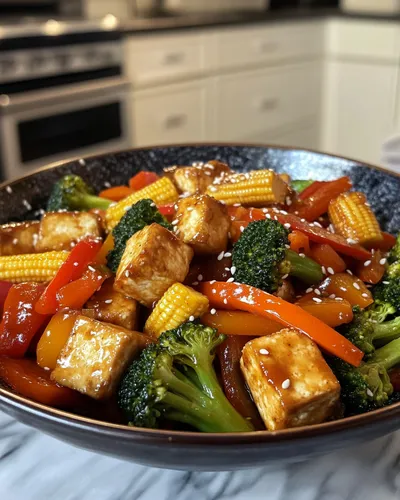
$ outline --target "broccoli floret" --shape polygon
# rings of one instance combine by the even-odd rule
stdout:
[[[382,322],[378,322],[377,318],[384,319],[391,311],[390,306],[384,304],[381,308],[374,311],[362,310],[357,306],[353,308],[354,317],[352,322],[342,326],[337,330],[366,354],[372,354],[375,350],[376,346],[380,346],[385,344],[400,337],[400,317],[397,317],[390,321]]]
[[[374,287],[372,291],[375,303],[370,310],[373,319],[377,319],[379,322],[379,316],[400,313],[400,277],[389,278],[385,277],[381,282]]]
[[[66,175],[55,184],[47,203],[47,212],[54,212],[62,210],[73,211],[82,211],[96,208],[101,209],[107,209],[111,202],[111,201],[94,195],[91,187],[89,187],[81,177],[76,175]]]
[[[172,231],[172,226],[163,216],[158,210],[155,204],[151,199],[143,199],[132,206],[124,215],[120,221],[113,230],[114,248],[107,254],[107,266],[115,273],[116,273],[123,254],[125,250],[126,244],[129,238],[146,226],[153,223],[157,223],[166,228]]]
[[[341,386],[341,394],[342,400],[345,405],[347,414],[356,414],[365,412],[375,408],[381,407],[388,403],[389,399],[393,392],[393,387],[390,381],[388,371],[395,366],[400,363],[400,337],[379,348],[364,362],[357,368],[354,367],[343,361],[336,358],[329,359],[328,363],[338,379]]]
[[[299,194],[312,184],[315,182],[312,180],[294,180],[292,181],[291,182],[291,187]]]
[[[323,279],[322,267],[314,261],[306,257],[302,257],[288,248],[288,232],[280,222],[269,220],[263,220],[250,223],[244,231],[233,249],[233,265],[236,269],[235,280],[241,283],[248,284],[270,293],[277,290],[282,281],[282,276],[289,274],[301,280],[307,284],[315,284]]]
[[[400,233],[397,237],[397,238],[396,242],[394,246],[391,250],[388,256],[388,262],[392,264],[393,263],[400,261]]]
[[[119,405],[126,415],[130,425],[155,428],[165,419],[184,423],[204,432],[244,432],[253,430],[252,425],[245,419],[230,405],[219,384],[212,364],[214,348],[224,340],[225,335],[218,335],[217,331],[211,328],[189,323],[161,335],[158,344],[153,344],[145,349],[138,360],[134,361],[122,381],[118,394]]]

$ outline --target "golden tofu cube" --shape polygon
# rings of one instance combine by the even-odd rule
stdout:
[[[53,213],[46,213],[43,217],[40,223],[39,236],[36,245],[36,252],[43,252],[55,250],[69,250],[81,239],[87,236],[102,237],[102,230],[101,221],[97,215],[86,212],[55,212]]]
[[[113,324],[131,330],[137,330],[138,321],[139,307],[137,301],[113,289],[114,279],[108,279],[102,286],[100,290],[94,294],[90,300],[86,304],[83,314],[97,320]]]
[[[222,251],[226,251],[228,240],[228,234],[230,227],[230,219],[225,206],[215,199],[207,195],[195,195],[180,200],[176,216],[178,223],[176,227],[176,235],[183,241],[191,246],[194,250],[195,254],[218,254]]]
[[[179,167],[174,170],[173,180],[180,191],[190,194],[205,192],[207,187],[212,184],[215,179],[232,172],[228,165],[225,164],[216,160],[213,160],[206,163],[201,163],[190,166]]]
[[[154,302],[158,301],[170,286],[177,282],[183,282],[188,274],[190,262],[193,256],[193,250],[167,229],[158,224],[154,223],[135,233],[128,241],[118,269],[114,284],[114,288],[124,294],[137,300],[142,304],[148,307],[152,306]]]
[[[260,337],[247,343],[243,349],[240,363],[243,374],[262,418],[268,430],[272,431],[320,423],[332,416],[340,396],[340,386],[338,381],[324,359],[316,344],[307,336],[293,329],[284,329],[269,336]]]
[[[28,221],[30,222],[14,223],[7,224],[0,226],[0,255],[2,256],[35,253],[35,245],[38,237],[40,221]]]
[[[95,399],[102,399],[109,398],[115,391],[124,372],[132,360],[149,342],[149,338],[143,334],[91,319],[79,314],[76,319],[70,336],[57,359],[57,365],[51,374],[51,379],[61,385],[71,388]]]

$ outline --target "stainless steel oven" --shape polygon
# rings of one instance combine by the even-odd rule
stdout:
[[[122,74],[122,51],[118,40],[106,40],[86,42],[73,38],[58,46],[16,49],[0,51],[0,162],[2,177],[6,179],[18,177],[46,164],[63,159],[129,148],[132,139],[129,84]]]

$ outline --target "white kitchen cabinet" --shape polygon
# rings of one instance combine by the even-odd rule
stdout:
[[[200,81],[183,84],[176,84],[160,88],[137,91],[132,94],[133,99],[134,133],[133,142],[135,146],[170,144],[204,141],[208,139],[208,132],[211,127],[209,113],[211,106],[209,102],[209,93],[207,82]]]
[[[398,66],[363,62],[339,61],[332,61],[327,64],[327,74],[325,91],[325,108],[323,120],[325,129],[323,147],[329,152],[379,164],[382,144],[393,132],[394,124],[396,87],[398,75]]]
[[[217,113],[215,118],[217,125],[218,139],[232,141],[248,140],[261,134],[282,128],[300,120],[312,118],[319,122],[320,107],[321,69],[319,62],[313,62],[299,65],[285,66],[235,74],[220,77],[215,96]]]
[[[320,128],[318,123],[313,120],[309,122],[306,121],[295,124],[293,129],[276,134],[278,135],[272,134],[269,139],[269,143],[272,144],[288,147],[311,149],[319,149],[320,141]]]

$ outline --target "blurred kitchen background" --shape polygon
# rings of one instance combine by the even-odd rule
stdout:
[[[54,161],[138,146],[205,141],[232,141],[268,143],[319,149],[379,164],[384,140],[400,131],[400,0],[28,0],[0,0],[0,179],[13,178]]]

